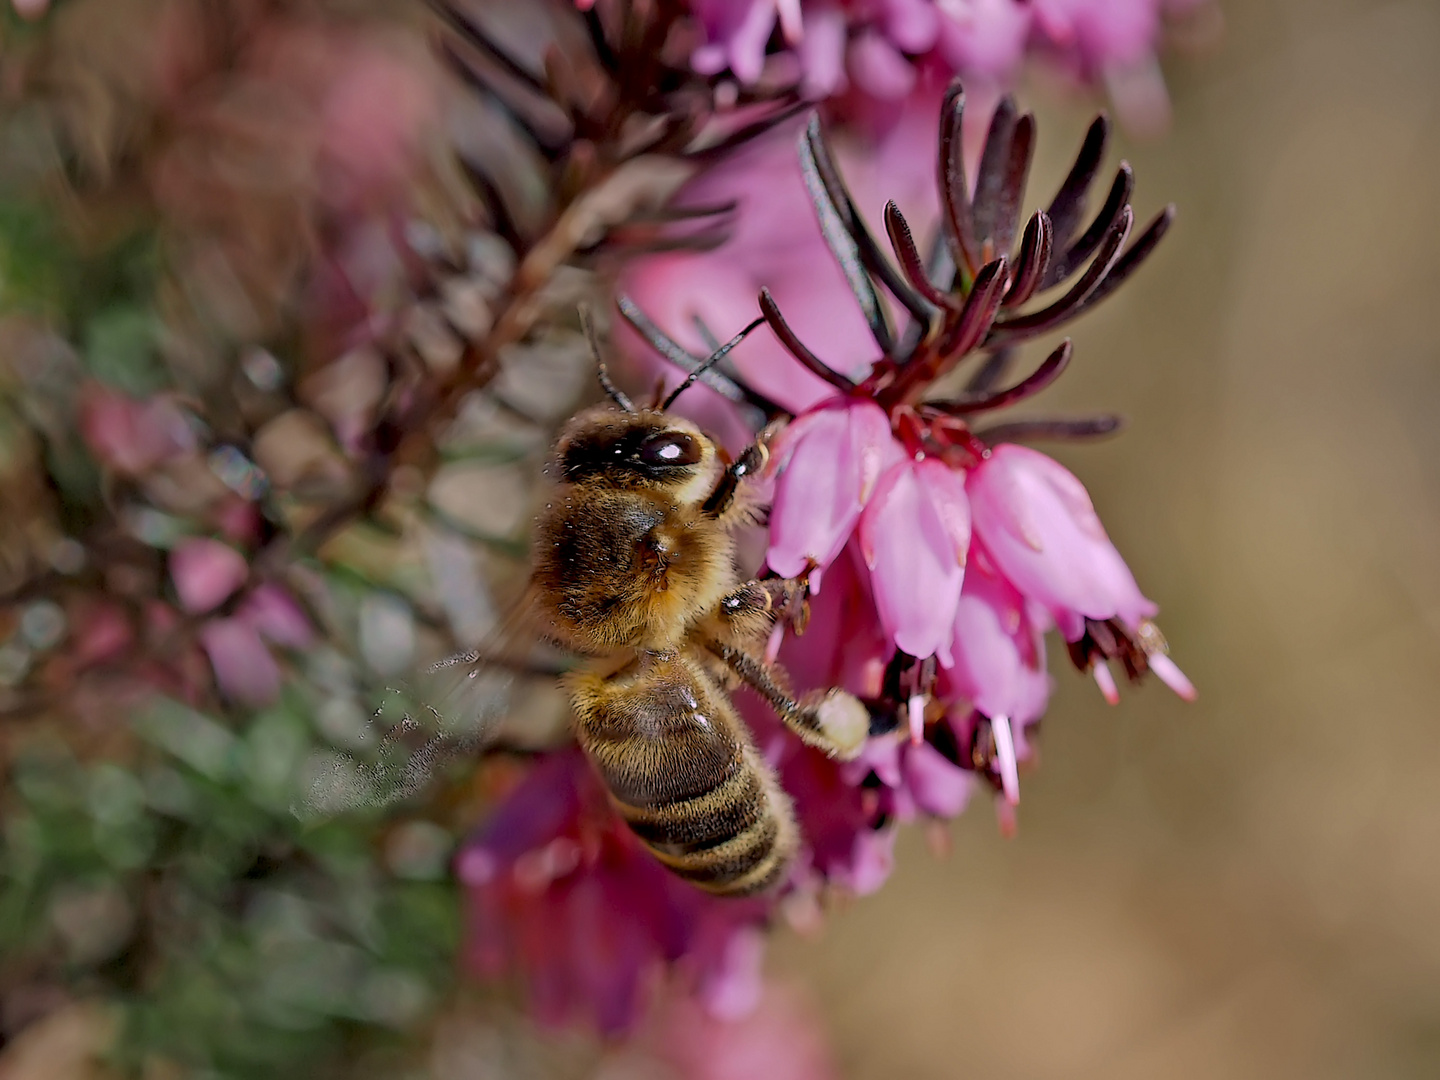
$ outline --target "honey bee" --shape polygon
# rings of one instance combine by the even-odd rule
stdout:
[[[796,579],[741,580],[735,564],[734,530],[759,512],[751,480],[767,459],[763,437],[732,462],[696,425],[667,411],[678,395],[744,337],[744,332],[716,351],[662,403],[639,409],[611,383],[596,349],[600,382],[614,403],[579,413],[562,430],[547,468],[557,485],[537,522],[530,605],[551,638],[588,659],[586,666],[565,676],[578,740],[629,828],[665,867],[704,890],[732,897],[757,893],[781,882],[800,841],[793,806],[725,691],[743,683],[756,690],[803,741],[841,758],[857,755],[869,729],[869,715],[860,700],[839,689],[796,700],[781,668],[764,660],[764,646],[778,618],[804,629],[806,584]]]

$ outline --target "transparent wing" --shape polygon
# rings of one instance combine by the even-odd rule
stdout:
[[[422,796],[444,772],[465,769],[475,757],[500,744],[525,748],[542,746],[566,738],[569,710],[555,677],[569,666],[565,658],[541,645],[520,642],[523,617],[512,617],[487,646],[454,654],[400,678],[392,678],[360,697],[365,703],[365,714],[353,718],[352,731],[337,733],[336,746],[307,778],[306,796],[295,813],[310,819],[367,809],[373,810]]]
[[[377,809],[418,796],[431,782],[438,772],[462,756],[480,753],[497,730],[514,693],[515,674],[482,664],[474,652],[444,659],[406,680],[394,680],[370,698],[371,710],[360,726],[343,741],[347,749],[334,748],[312,771],[304,801],[297,811],[302,817],[326,817],[362,809]]]

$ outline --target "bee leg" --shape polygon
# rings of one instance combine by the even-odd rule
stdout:
[[[712,518],[723,518],[735,508],[738,494],[742,481],[760,471],[768,458],[768,452],[762,444],[758,442],[746,448],[737,459],[726,470],[702,506],[702,512]]]
[[[785,684],[781,670],[766,664],[742,648],[711,641],[706,647],[744,682],[762,696],[775,710],[780,719],[804,742],[845,760],[853,759],[860,753],[869,731],[870,719],[868,711],[858,698],[843,690],[837,689],[811,694],[798,702]]]
[[[743,480],[760,472],[769,460],[769,444],[781,429],[781,425],[773,423],[762,430],[756,437],[756,441],[746,448],[722,476],[703,506],[701,511],[713,518],[722,518],[729,515],[753,514],[756,509],[750,500],[736,500]]]
[[[778,619],[784,618],[797,634],[803,633],[809,618],[808,583],[804,578],[772,578],[747,582],[721,600],[713,620],[716,636],[727,643],[745,644],[762,640]]]

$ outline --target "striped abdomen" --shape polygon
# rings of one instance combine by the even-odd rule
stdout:
[[[699,666],[680,655],[642,654],[638,671],[608,678],[589,672],[570,677],[569,688],[575,706],[577,739],[608,788],[617,809],[639,839],[672,871],[699,887],[719,894],[742,895],[762,890],[782,879],[797,845],[792,807],[769,765],[760,756],[728,699]]]

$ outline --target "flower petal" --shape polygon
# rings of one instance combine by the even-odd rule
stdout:
[[[244,556],[227,544],[210,538],[190,538],[179,543],[170,554],[170,569],[172,581],[183,608],[191,614],[205,613],[216,608],[233,594],[246,579],[249,569]]]
[[[919,809],[935,817],[954,818],[964,810],[973,788],[973,773],[963,769],[946,758],[926,741],[907,748],[903,762],[905,783]]]
[[[812,565],[822,569],[830,565],[844,546],[882,470],[901,453],[884,411],[870,401],[835,402],[801,417],[778,439],[776,455],[780,460],[770,516],[771,543],[766,557],[772,569],[785,577],[799,576]]]
[[[952,538],[915,463],[906,461],[891,467],[880,480],[875,495],[862,513],[859,525],[859,542],[871,575],[876,607],[886,632],[901,650],[921,658],[939,654],[946,665],[950,663],[950,641],[964,573]]]
[[[810,565],[825,566],[840,552],[861,511],[859,463],[854,459],[845,410],[826,409],[817,413],[788,451],[788,458],[776,481],[770,518],[770,543],[766,558],[772,570],[790,578],[805,573]]]
[[[199,640],[210,661],[220,688],[228,697],[244,705],[257,706],[268,704],[278,699],[280,688],[280,670],[257,630],[244,620],[238,618],[213,619],[200,630]]]
[[[1081,483],[1067,470],[1040,452],[1012,444],[997,447],[970,475],[967,485],[973,511],[975,531],[1000,570],[1021,592],[1047,608],[1069,641],[1079,639],[1085,617],[1101,620],[1117,617],[1132,627],[1158,610],[1142,593],[1120,555],[1109,540]]]
[[[953,546],[958,564],[963,567],[966,562],[972,531],[972,516],[962,474],[935,459],[927,459],[917,463],[916,470],[930,497],[941,525]]]

